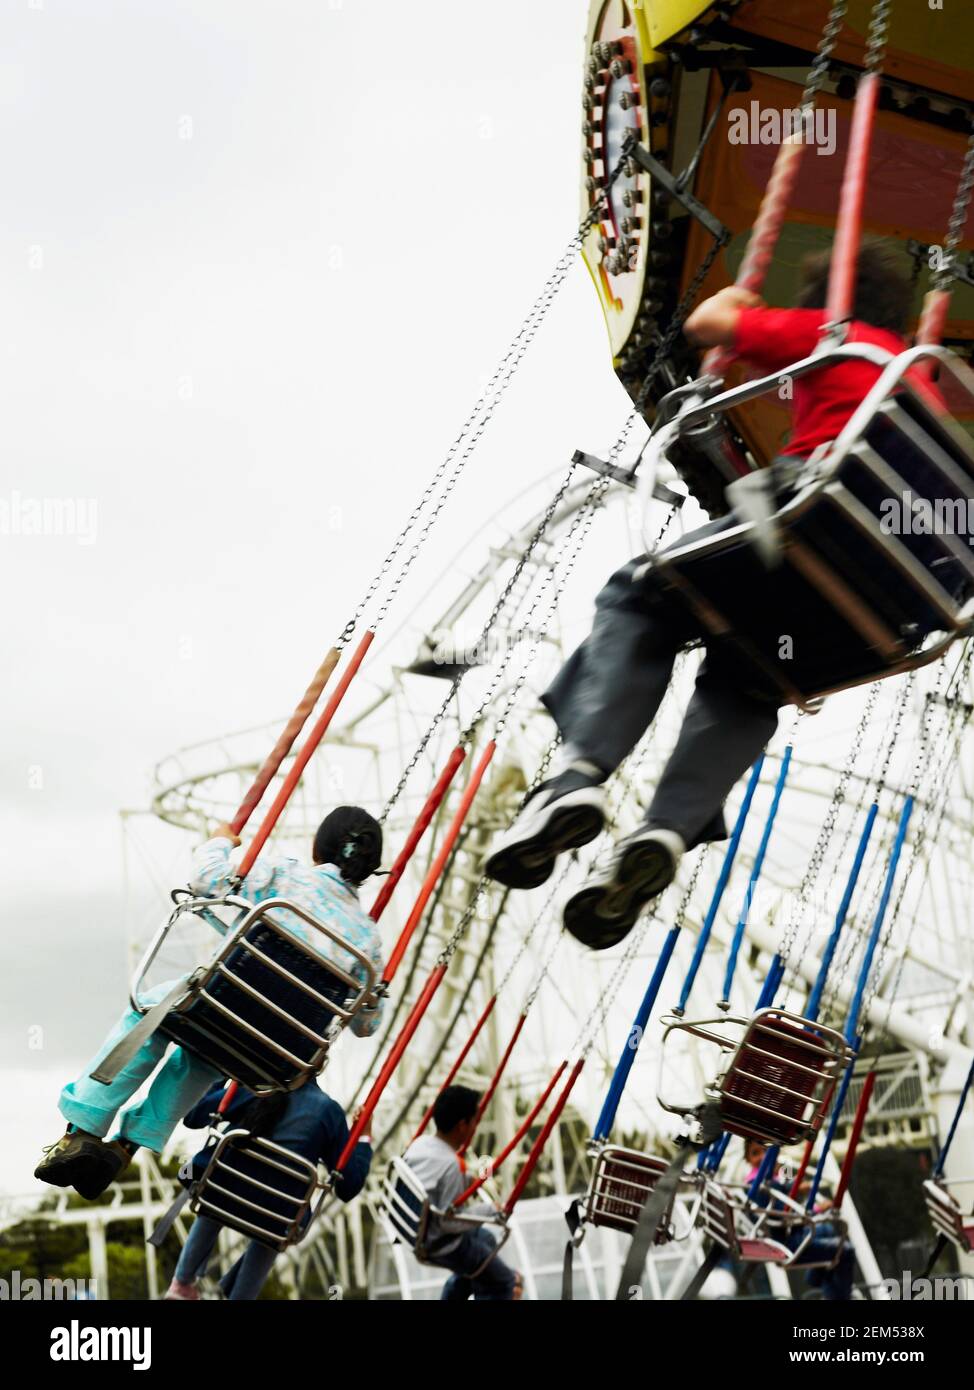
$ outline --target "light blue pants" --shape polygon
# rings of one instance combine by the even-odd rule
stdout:
[[[67,1122],[100,1138],[107,1137],[117,1111],[158,1067],[171,1043],[158,1032],[149,1038],[114,1080],[108,1085],[90,1079],[90,1072],[140,1020],[141,1014],[130,1008],[126,1010],[80,1077],[63,1088],[58,1107]],[[212,1086],[224,1077],[222,1073],[177,1045],[155,1075],[146,1098],[123,1113],[115,1135],[159,1153],[181,1119]],[[167,982],[148,992],[140,1002],[150,1005],[163,997],[175,982]]]

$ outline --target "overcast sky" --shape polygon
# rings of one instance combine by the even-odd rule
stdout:
[[[578,215],[577,166],[585,0],[497,0],[473,10],[450,0],[127,0],[0,0],[0,551],[5,655],[0,753],[0,851],[3,888],[0,942],[0,1075],[10,1116],[0,1148],[0,1192],[29,1192],[40,1146],[59,1137],[58,1088],[78,1072],[126,1000],[126,928],[120,812],[148,807],[153,765],[175,749],[285,714],[339,629],[570,238]],[[629,406],[612,372],[596,296],[579,262],[424,554],[425,580],[442,573],[442,607],[457,594],[466,569],[445,569],[488,514],[565,463],[576,447],[606,448]],[[155,831],[149,856],[129,855],[130,892],[142,912],[163,910],[163,890],[185,878],[187,837]],[[589,587],[624,558],[595,528]],[[30,534],[43,505],[62,518],[61,534]],[[838,726],[854,728],[857,696],[836,704]],[[791,841],[811,843],[790,821]]]
[[[3,1084],[18,1095],[18,1122],[0,1150],[0,1190],[26,1190],[38,1146],[61,1133],[53,1103],[60,1083],[79,1069],[125,998],[119,810],[147,805],[151,766],[173,748],[285,713],[337,630],[571,235],[577,212],[577,143],[585,0],[498,0],[475,12],[445,0],[410,6],[388,0],[3,0],[0,4],[0,361],[4,405],[0,421],[4,667],[0,853],[3,862],[2,1031]],[[613,438],[626,406],[610,367],[601,317],[585,271],[579,263],[448,520],[432,537],[430,555],[446,560],[485,514],[572,453]],[[74,521],[75,534],[25,534],[44,501]]]

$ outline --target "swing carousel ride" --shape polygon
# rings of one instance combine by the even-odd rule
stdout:
[[[384,1024],[373,1042],[348,1044],[334,1009],[308,1067],[328,1059],[327,1087],[347,1108],[375,1112],[376,1161],[365,1199],[342,1208],[315,1174],[293,1177],[316,1220],[273,1228],[293,1296],[324,1296],[335,1283],[368,1285],[372,1298],[434,1298],[444,1275],[422,1261],[422,1199],[397,1161],[443,1085],[458,1079],[484,1092],[462,1203],[488,1189],[529,1298],[692,1297],[745,1288],[759,1270],[774,1293],[801,1297],[804,1272],[832,1267],[849,1244],[863,1297],[881,1297],[882,1269],[857,1203],[857,1173],[876,1149],[906,1154],[930,1214],[927,1243],[967,1261],[974,1233],[970,1194],[951,1182],[974,1158],[970,1114],[974,763],[970,736],[974,561],[957,536],[880,534],[877,489],[907,483],[919,500],[974,500],[973,258],[965,226],[974,171],[974,33],[957,15],[888,1],[591,0],[581,87],[581,223],[291,719],[195,744],[156,767],[152,815],[196,838],[215,821],[262,822],[245,846],[241,877],[265,841],[301,853],[325,809],[339,801],[360,803],[382,819],[391,873],[372,908],[389,946]],[[779,305],[792,302],[803,255],[833,245],[828,334],[796,376],[861,347],[843,342],[856,250],[864,232],[894,243],[915,286],[916,335],[906,363],[886,353],[878,383],[780,526],[784,560],[769,584],[745,525],[734,552],[739,591],[768,597],[733,609],[700,544],[679,545],[667,570],[710,631],[782,692],[780,730],[728,804],[729,840],[687,854],[678,877],[618,948],[588,954],[562,933],[560,905],[617,835],[635,827],[675,737],[701,653],[684,653],[656,722],[608,784],[611,829],[532,892],[509,892],[482,873],[488,845],[543,776],[556,746],[537,695],[586,629],[596,586],[614,564],[728,512],[724,488],[770,461],[789,421],[777,380],[749,380],[725,352],[700,357],[680,332],[693,303],[734,280]],[[419,595],[414,567],[527,351],[544,352],[544,319],[580,252],[605,318],[613,369],[629,398],[605,456],[577,451],[496,512]],[[193,970],[210,948],[199,902],[180,900],[152,966]],[[787,670],[772,649],[801,584],[821,598],[820,635]],[[935,416],[903,381],[905,366],[936,374],[950,414]],[[759,1170],[741,1182],[743,1144],[761,1144]],[[823,534],[825,508],[847,542],[838,553]],[[238,1220],[223,1255],[253,1230]]]

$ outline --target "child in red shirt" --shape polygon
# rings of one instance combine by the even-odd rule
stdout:
[[[497,840],[486,862],[487,874],[511,888],[532,888],[549,878],[558,854],[594,840],[606,823],[601,785],[646,732],[667,689],[676,655],[686,643],[708,639],[683,604],[656,582],[653,564],[641,555],[616,572],[598,595],[593,631],[573,654],[542,698],[562,737],[561,760],[523,806],[511,828]],[[704,841],[726,838],[722,807],[728,793],[765,746],[777,727],[777,703],[741,688],[733,673],[709,655],[701,666],[676,746],[661,776],[642,827],[619,841],[605,866],[595,870],[564,906],[565,929],[595,950],[613,946],[629,932],[646,904],[670,885],[684,851]],[[765,374],[786,369],[815,351],[823,322],[829,257],[819,255],[805,264],[798,308],[767,309],[758,296],[732,286],[705,301],[687,320],[684,333],[699,347],[728,346]],[[880,368],[850,360],[794,380],[793,433],[784,453],[790,460],[807,457],[818,445],[834,440],[877,379]],[[895,354],[903,351],[912,292],[892,253],[879,242],[866,241],[859,255],[853,315],[844,341],[873,343]],[[780,494],[788,490],[791,465],[772,473]],[[733,517],[709,525],[699,536],[736,524]],[[927,393],[940,397],[922,377],[915,384]]]
[[[827,316],[824,306],[829,264],[828,254],[810,257],[804,265],[799,307],[788,309],[768,308],[758,295],[731,285],[708,299],[688,317],[683,331],[690,341],[701,347],[731,346],[740,358],[764,374],[782,371],[811,355],[820,343]],[[821,444],[833,441],[879,377],[880,369],[864,361],[850,360],[795,379],[793,391],[791,437],[781,452],[784,456],[806,458]],[[910,291],[893,256],[880,241],[865,239],[860,253],[852,323],[848,324],[843,343],[869,343],[896,355],[907,349],[905,334],[910,306]],[[921,373],[907,374],[911,385],[940,408],[943,404],[942,395]]]

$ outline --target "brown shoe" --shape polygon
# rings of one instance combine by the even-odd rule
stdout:
[[[101,1195],[131,1160],[131,1152],[118,1141],[108,1143],[84,1131],[77,1129],[66,1133],[53,1145],[44,1150],[45,1156],[34,1171],[34,1177],[61,1188],[72,1186],[82,1197],[91,1200]]]

